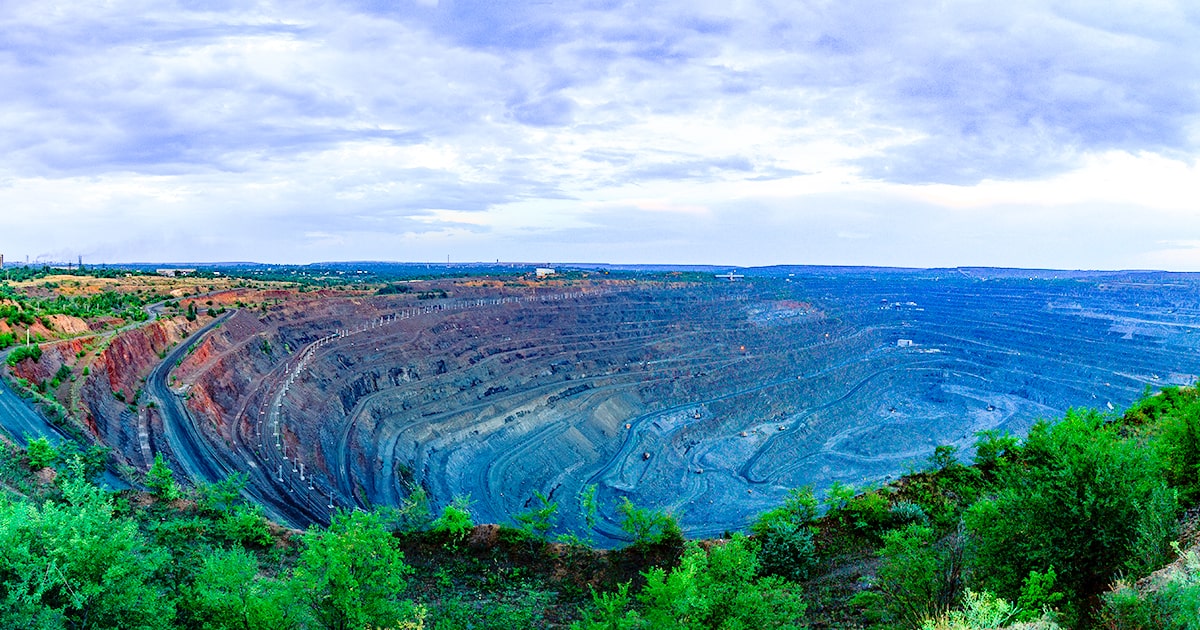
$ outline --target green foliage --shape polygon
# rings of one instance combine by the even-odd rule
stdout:
[[[644,627],[644,622],[640,615],[632,608],[634,602],[629,594],[630,583],[619,584],[618,591],[600,593],[592,589],[592,606],[581,611],[582,619],[571,626],[572,630],[637,630]]]
[[[429,527],[433,519],[430,509],[427,492],[423,488],[417,487],[395,507],[388,507],[380,509],[379,514],[385,525],[395,531],[406,534],[414,533]]]
[[[872,536],[880,534],[892,521],[889,502],[884,489],[860,494],[852,498],[837,514],[844,525],[852,527],[856,531]]]
[[[338,512],[327,530],[312,528],[303,536],[304,548],[294,574],[293,583],[297,597],[307,605],[313,618],[324,627],[334,630],[347,630],[374,627],[394,627],[415,611],[411,603],[400,598],[407,585],[405,577],[413,571],[403,562],[403,554],[397,549],[395,539],[383,527],[377,514],[362,512]]]
[[[34,470],[38,470],[54,464],[58,461],[59,455],[57,450],[45,437],[35,439],[29,438],[27,445],[27,456],[29,460],[29,467]]]
[[[173,472],[160,453],[156,453],[153,464],[146,473],[145,484],[155,496],[162,500],[171,501],[179,498],[180,494],[173,477]]]
[[[762,571],[765,575],[774,575],[788,580],[797,581],[807,578],[816,565],[816,548],[813,527],[777,520],[764,531],[757,534],[761,542],[760,552]]]
[[[71,369],[68,365],[64,364],[59,367],[54,376],[55,379],[61,381],[66,381],[71,379],[72,375]]]
[[[1164,628],[1187,630],[1200,630],[1200,573],[1200,553],[1195,547],[1183,553],[1177,565],[1169,569],[1153,590],[1141,590],[1123,581],[1117,583],[1110,592],[1104,594],[1102,616],[1106,627],[1116,630],[1148,630]]]
[[[935,447],[934,453],[929,456],[928,463],[932,470],[936,471],[940,471],[960,465],[957,458],[958,447],[950,444],[942,444]]]
[[[669,573],[658,567],[645,572],[646,585],[638,597],[643,606],[641,614],[648,628],[696,629],[719,628],[801,628],[806,605],[797,586],[775,577],[756,578],[758,563],[752,543],[743,536],[735,535],[733,539],[706,552],[693,542],[688,544],[678,567]]]
[[[1058,424],[1039,423],[1032,428],[1023,448],[1024,468],[1009,470],[1000,482],[1000,489],[996,497],[978,502],[967,514],[966,522],[972,536],[976,582],[1003,597],[1016,598],[1030,572],[1056,566],[1059,584],[1067,597],[1074,600],[1100,593],[1111,578],[1123,570],[1145,571],[1148,560],[1139,557],[1138,548],[1160,546],[1174,514],[1174,499],[1164,484],[1159,460],[1132,439],[1126,439],[1096,412],[1071,412]]]
[[[974,463],[984,474],[991,474],[1018,458],[1020,454],[1020,441],[1017,437],[997,429],[976,432]]]
[[[1193,505],[1200,502],[1200,400],[1195,389],[1182,391],[1177,388],[1166,388],[1158,395],[1146,400],[1133,412],[1154,418],[1157,436],[1156,445],[1158,453],[1164,462],[1166,479],[1174,487],[1178,488],[1180,501],[1185,505]]]
[[[921,630],[987,630],[1004,628],[1018,617],[1019,608],[987,591],[979,593],[969,590],[965,594],[962,609],[951,611],[934,619],[928,619],[920,626]],[[1021,626],[1025,630],[1059,630],[1059,626],[1049,619],[1042,618]]]
[[[205,630],[285,630],[301,627],[302,615],[306,612],[286,584],[272,578],[260,576],[258,561],[245,550],[235,548],[230,550],[218,549],[206,555],[196,575],[194,583],[186,592],[185,607],[195,627]]]
[[[682,530],[673,516],[665,512],[636,507],[627,497],[623,497],[622,502],[618,507],[618,512],[622,518],[620,525],[621,529],[632,538],[632,547],[645,550],[651,547],[663,545],[677,545],[683,542]]]
[[[445,506],[441,515],[431,523],[430,528],[432,532],[448,537],[450,545],[460,545],[475,527],[469,512],[469,499],[464,497],[456,497],[452,504]]]
[[[441,602],[429,610],[428,627],[432,630],[537,630],[544,627],[543,611],[547,602],[544,593],[535,591],[519,594],[516,602],[500,601],[481,603],[469,601],[457,596]]]
[[[145,542],[131,521],[114,518],[112,505],[103,492],[83,481],[68,479],[62,486],[68,505],[46,503],[40,508],[27,503],[0,502],[0,628],[121,628],[138,629],[169,628],[175,613],[170,598],[165,597],[157,576],[166,556]]]
[[[1031,571],[1028,577],[1024,581],[1020,595],[1017,600],[1017,609],[1016,620],[1021,621],[1031,621],[1040,618],[1055,608],[1064,597],[1062,593],[1055,589],[1057,574],[1051,566],[1045,572]]]
[[[816,517],[819,504],[814,494],[812,486],[806,486],[802,488],[796,488],[789,491],[780,507],[770,510],[759,515],[749,528],[755,535],[763,535],[780,525],[802,526],[811,523]]]
[[[199,483],[196,488],[196,497],[197,507],[202,513],[212,516],[218,516],[231,510],[236,506],[242,503],[241,493],[244,489],[248,481],[248,475],[244,473],[235,473],[216,483]]]
[[[947,608],[955,601],[962,589],[963,567],[963,552],[961,536],[954,534],[940,541],[932,528],[914,524],[883,534],[883,546],[877,553],[882,559],[872,587],[883,596],[871,602],[877,616],[887,622],[913,627]]]
[[[35,344],[31,344],[18,347],[10,352],[7,359],[7,363],[11,366],[15,366],[26,359],[31,359],[35,362],[39,361],[43,353],[41,347]]]
[[[557,519],[558,504],[539,491],[534,491],[534,497],[537,501],[537,505],[531,506],[525,511],[515,515],[514,519],[522,530],[540,540],[545,540],[548,533],[555,526]]]
[[[12,333],[0,333],[0,350],[6,349],[10,346],[15,345],[16,341],[16,336]]]
[[[856,494],[855,488],[851,485],[834,480],[827,491],[824,501],[828,511],[834,511],[843,509],[852,500]]]
[[[920,505],[909,502],[899,502],[890,507],[890,519],[893,526],[903,526],[913,524],[929,527],[930,520],[926,512]]]
[[[587,527],[589,531],[596,528],[599,505],[597,499],[597,487],[594,483],[582,489],[579,497],[581,510]]]
[[[215,533],[225,540],[242,545],[256,545],[262,547],[270,545],[272,541],[268,524],[260,506],[244,504],[235,506],[223,514],[215,524]]]
[[[241,494],[248,481],[248,475],[241,473],[235,473],[218,482],[198,484],[196,491],[197,509],[204,515],[213,520],[212,531],[220,538],[236,544],[266,546],[272,542],[267,521],[259,505],[246,503]]]

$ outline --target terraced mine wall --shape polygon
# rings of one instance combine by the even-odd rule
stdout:
[[[436,507],[468,495],[478,521],[506,522],[540,490],[561,503],[560,531],[584,531],[577,497],[586,486],[597,485],[602,521],[594,534],[603,541],[620,538],[613,514],[619,499],[674,512],[690,535],[711,536],[743,527],[754,515],[779,503],[786,490],[809,483],[822,490],[835,480],[858,485],[887,479],[921,463],[939,443],[969,447],[977,430],[1000,429],[1020,434],[1039,418],[1056,418],[1071,406],[1121,409],[1148,387],[1192,382],[1200,371],[1200,291],[1193,280],[1148,283],[1106,279],[986,279],[953,272],[861,272],[674,285],[593,283],[540,289],[447,285],[447,299],[424,300],[408,295],[292,301],[266,314],[241,310],[208,335],[172,374],[194,424],[227,468],[248,471],[257,491],[277,505],[293,505],[292,521],[321,520],[335,507],[396,504],[418,486],[427,489]]]

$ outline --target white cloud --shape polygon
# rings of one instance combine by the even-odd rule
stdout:
[[[0,29],[12,35],[0,48],[0,166],[1,250],[105,252],[114,259],[313,259],[442,257],[448,245],[483,259],[697,260],[697,252],[720,252],[723,263],[995,264],[1105,267],[1152,264],[1196,266],[1191,247],[1162,244],[1200,237],[1200,220],[1193,216],[1200,103],[1192,80],[1200,68],[1196,11],[1179,4],[1119,4],[1100,12],[1077,3],[925,6],[855,1],[831,4],[794,2],[609,4],[434,1],[274,4],[203,8],[120,1],[64,10],[26,3],[0,17]],[[1046,226],[1108,245],[1103,248],[1076,246]]]

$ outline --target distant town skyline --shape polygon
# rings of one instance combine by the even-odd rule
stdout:
[[[621,3],[613,1],[406,0],[293,3],[113,2],[70,5],[10,3],[0,17],[0,251],[7,262],[54,261],[86,263],[247,261],[290,264],[355,260],[442,262],[528,261],[751,266],[782,264],[1200,271],[1200,6],[1182,2],[1019,2],[1003,4],[774,1]]]

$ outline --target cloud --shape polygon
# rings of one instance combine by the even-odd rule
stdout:
[[[632,260],[713,252],[727,262],[823,262],[878,264],[1070,263],[1072,255],[1098,266],[1135,263],[1200,229],[1186,211],[1194,197],[1200,120],[1199,14],[1190,5],[1118,3],[1099,11],[1087,3],[934,4],[760,0],[735,5],[712,1],[633,3],[619,1],[349,0],[338,3],[158,3],[118,0],[60,11],[38,3],[6,4],[0,24],[0,203],[23,214],[7,219],[0,248],[29,247],[33,251],[101,250],[143,259],[142,250],[191,259],[315,256],[396,258],[425,252],[441,260],[448,243],[478,249],[482,259],[546,258],[552,252]],[[1044,225],[1084,224],[1087,204],[1095,204],[1109,231],[1129,224],[1115,207],[1164,224],[1125,231],[1141,240],[1097,253],[1045,236]],[[25,214],[55,218],[73,224],[50,234]],[[703,208],[704,213],[652,212],[659,208]],[[1058,247],[1059,258],[1030,248]]]

